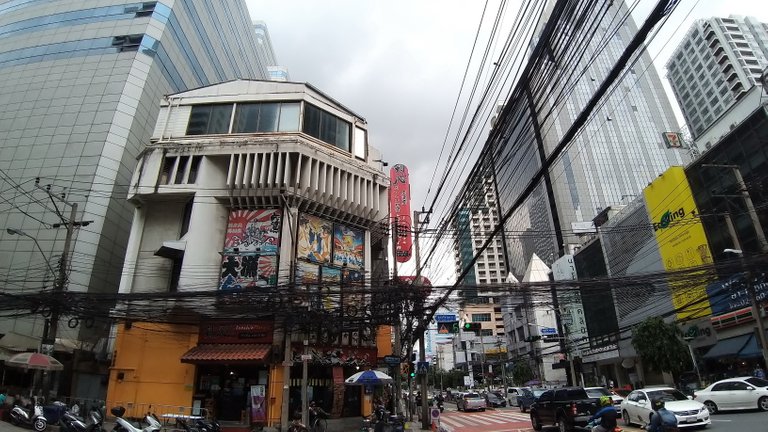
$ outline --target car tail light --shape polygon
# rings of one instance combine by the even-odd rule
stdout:
[[[577,408],[575,403],[572,403],[571,406],[572,413],[575,417],[577,414]]]

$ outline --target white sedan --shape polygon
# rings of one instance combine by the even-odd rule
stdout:
[[[678,420],[678,428],[697,427],[705,427],[711,424],[710,413],[702,403],[688,398],[680,391],[671,387],[650,387],[632,391],[624,400],[621,405],[622,417],[626,425],[637,424],[647,427],[653,410],[650,402],[655,399],[662,399],[665,403],[665,408],[674,413]]]
[[[768,381],[759,378],[751,377],[738,377],[719,381],[709,386],[702,390],[697,390],[694,394],[694,399],[704,404],[712,414],[718,411],[741,409],[752,409],[757,408],[763,411],[768,411]]]

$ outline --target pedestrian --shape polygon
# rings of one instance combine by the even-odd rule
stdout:
[[[1,390],[0,391],[0,408],[1,408],[5,405],[7,398],[7,391],[3,389]]]
[[[765,379],[766,375],[765,370],[758,364],[757,364],[753,372],[753,376],[760,379]]]

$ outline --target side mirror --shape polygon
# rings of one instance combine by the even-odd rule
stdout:
[[[752,391],[756,390],[755,389],[754,387],[748,387],[747,390]]]

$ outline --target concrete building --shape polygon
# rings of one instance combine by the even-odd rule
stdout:
[[[4,280],[14,281],[2,289],[14,293],[38,291],[53,284],[45,260],[55,268],[64,248],[64,228],[51,229],[53,223],[63,224],[46,192],[35,188],[36,178],[54,194],[79,205],[75,220],[91,222],[77,230],[72,247],[66,290],[99,293],[117,293],[131,222],[132,205],[124,201],[136,161],[151,137],[163,95],[236,78],[267,79],[266,62],[259,57],[256,38],[244,0],[224,0],[215,3],[187,0],[116,3],[110,0],[94,0],[86,2],[5,2],[0,8],[0,32],[5,43],[0,48],[0,101],[0,133],[4,137],[0,146],[0,227],[0,271]],[[69,368],[72,348],[62,342],[74,341],[80,349],[106,354],[104,340],[109,324],[106,313],[64,310],[58,334],[57,354]],[[13,346],[20,350],[38,349],[45,319],[37,313],[0,321],[0,334],[31,336],[28,346]],[[78,388],[91,395],[104,389],[96,367],[83,361],[82,383],[61,381],[60,392],[77,396]],[[72,328],[66,325],[71,318],[96,320],[91,330],[79,324]],[[6,227],[23,231],[27,236],[8,235]],[[60,210],[69,220],[69,207],[57,201]],[[30,237],[37,239],[41,252]]]
[[[733,16],[726,18],[711,18],[696,21],[671,56],[667,64],[667,76],[693,138],[698,139],[729,107],[742,98],[749,89],[756,85],[760,85],[760,78],[768,63],[768,24],[759,22],[756,18]]]
[[[162,405],[207,407],[220,420],[274,426],[285,416],[301,408],[302,357],[308,356],[308,397],[337,417],[368,415],[372,396],[359,386],[344,386],[344,380],[362,368],[377,367],[377,359],[391,352],[390,333],[380,333],[369,318],[363,318],[376,300],[363,289],[388,278],[386,227],[389,180],[383,170],[380,153],[367,142],[367,121],[309,84],[284,82],[237,80],[170,95],[164,100],[150,144],[141,155],[129,189],[129,201],[135,210],[120,286],[120,293],[176,292],[181,296],[161,306],[186,319],[187,325],[144,323],[142,311],[156,307],[153,303],[123,311],[126,318],[116,329],[115,355],[109,381],[109,400],[133,400]],[[261,411],[250,411],[248,422],[242,418],[247,398],[230,397],[248,392],[266,402]],[[167,335],[162,357],[151,355],[156,346],[146,334],[159,328]],[[188,305],[181,297],[198,293],[199,300]],[[166,379],[157,382],[152,371],[162,371]],[[292,298],[291,303],[273,303],[279,298]],[[137,367],[135,356],[146,359]],[[232,393],[218,391],[229,386]]]

